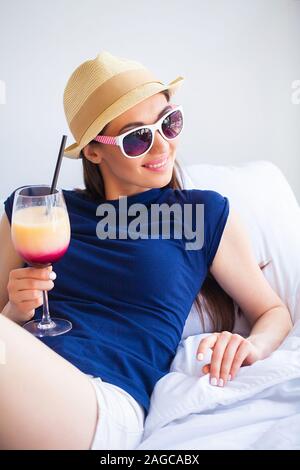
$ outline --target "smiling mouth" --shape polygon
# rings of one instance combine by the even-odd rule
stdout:
[[[167,156],[167,157],[163,159],[160,163],[154,164],[148,164],[142,165],[143,167],[151,169],[156,169],[161,168],[165,166],[166,166],[167,163],[169,159],[169,156]]]

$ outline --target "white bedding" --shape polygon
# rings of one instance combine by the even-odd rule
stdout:
[[[208,375],[203,375],[201,371],[204,363],[209,362],[211,350],[200,364],[195,358],[199,341],[208,334],[190,336],[180,342],[169,373],[157,382],[152,395],[150,409],[146,420],[143,440],[137,449],[233,449],[237,450],[258,449],[300,449],[300,320],[298,320],[280,347],[267,358],[240,369],[235,379],[222,388],[209,385]]]

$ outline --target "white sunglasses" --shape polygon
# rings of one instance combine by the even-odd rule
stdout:
[[[157,129],[166,140],[174,140],[183,131],[183,122],[184,118],[182,105],[174,106],[171,110],[170,110],[155,123],[151,125],[145,125],[137,127],[117,136],[110,136],[98,135],[93,140],[104,144],[115,145],[119,146],[125,157],[130,158],[137,158],[146,154],[151,148],[153,146],[155,133]]]

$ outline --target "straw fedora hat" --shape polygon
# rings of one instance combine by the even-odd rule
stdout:
[[[115,56],[104,50],[93,59],[82,63],[71,75],[65,88],[63,98],[65,115],[70,129],[76,142],[66,148],[64,152],[65,157],[76,159],[80,157],[80,153],[83,147],[89,143],[109,122],[140,102],[153,95],[167,89],[171,97],[179,87],[184,79],[181,75],[167,85],[158,80],[152,72],[138,62]]]

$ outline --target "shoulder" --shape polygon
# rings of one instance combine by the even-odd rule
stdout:
[[[228,197],[216,191],[212,190],[190,189],[174,189],[170,188],[166,193],[166,197],[169,201],[189,203],[192,204],[203,204],[208,207],[205,209],[210,211],[214,209],[223,208],[229,205]]]
[[[27,187],[31,185],[29,184],[25,185],[23,185],[16,188],[11,191],[12,192],[8,194],[6,199],[4,200],[13,199],[14,199],[16,192],[21,189]],[[62,189],[62,191],[65,197],[72,197],[77,196],[77,191],[73,190],[70,190]]]
[[[191,202],[208,204],[211,206],[217,204],[224,203],[224,200],[227,199],[224,195],[216,191],[212,190],[190,189],[192,190],[187,190],[188,194],[188,198],[189,198]]]
[[[6,199],[4,199],[5,203],[7,200],[13,200],[15,196],[15,193],[19,190],[26,187],[27,186],[29,185],[23,185],[21,186],[20,186],[14,189],[7,195]]]
[[[76,206],[82,202],[85,202],[85,204],[95,204],[95,201],[89,200],[85,195],[81,193],[76,190],[72,190],[62,189],[63,196],[68,207]],[[4,198],[3,202],[5,210],[10,219],[13,208],[14,201],[17,191],[31,185],[29,184],[23,185],[14,189]]]
[[[11,193],[6,196],[6,199],[4,199],[4,204],[7,205],[12,204],[13,202],[17,191],[28,186],[30,186],[30,184],[26,184],[28,185],[23,185],[12,190]],[[80,198],[81,196],[74,190],[68,190],[62,189],[62,192],[65,198],[66,199],[70,200],[76,198]]]
[[[81,203],[93,205],[98,204],[101,202],[100,198],[96,200],[87,194],[84,190],[80,189],[62,189],[62,190],[65,200],[75,203]]]

